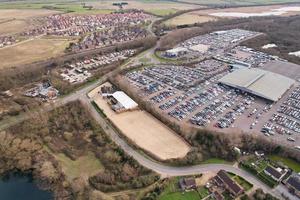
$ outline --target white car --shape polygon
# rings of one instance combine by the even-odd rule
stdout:
[[[294,148],[298,150],[300,150],[300,146],[295,146]]]
[[[287,140],[293,142],[295,142],[295,139],[291,137],[288,137]]]

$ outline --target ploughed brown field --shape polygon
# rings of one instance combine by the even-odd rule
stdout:
[[[43,60],[63,54],[65,49],[71,41],[64,39],[34,39],[32,40],[28,40],[18,43],[14,45],[5,47],[0,49],[0,58],[1,62],[0,65],[0,69],[27,64],[37,61]]]
[[[53,14],[59,13],[61,12],[42,9],[0,9],[0,35],[6,35],[18,33],[23,31],[27,29],[28,27],[36,25],[37,21],[32,20],[35,18],[41,17]]]

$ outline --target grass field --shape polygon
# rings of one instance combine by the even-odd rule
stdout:
[[[112,5],[112,1],[102,0],[101,2],[95,1],[86,2],[86,5],[93,6],[93,9],[83,8],[80,2],[60,2],[62,3],[48,1],[46,2],[32,2],[22,3],[18,2],[12,3],[13,2],[5,3],[0,3],[0,9],[38,9],[47,8],[53,10],[64,12],[72,12],[76,14],[103,14],[110,13],[119,9],[118,7]],[[180,10],[194,9],[202,6],[198,5],[194,5],[182,3],[173,2],[169,1],[153,1],[131,0],[123,1],[129,4],[123,8],[126,9],[142,9],[153,14],[162,16],[170,14]]]
[[[144,58],[140,58],[139,61],[140,62],[146,64],[146,63],[150,63],[151,61],[151,59],[146,57],[142,57]]]
[[[178,186],[179,177],[175,177],[177,178],[172,178],[169,183],[161,194],[157,199],[160,200],[197,200],[202,199],[209,195],[209,191],[206,188],[202,187],[198,188],[197,191],[193,191],[185,192],[180,191],[179,187]]]
[[[160,200],[199,200],[200,198],[199,199],[199,194],[195,191],[189,191],[191,192],[187,192],[181,193],[183,192],[177,192],[164,195],[163,195],[157,199]]]
[[[33,40],[25,41],[25,42],[10,46],[0,49],[0,58],[1,62],[0,65],[0,69],[3,68],[21,65],[43,60],[63,54],[64,51],[71,41],[66,40],[54,39],[35,39]]]
[[[110,13],[115,10],[113,9],[93,9],[83,8],[83,6],[79,3],[0,3],[0,9],[16,9],[21,10],[43,10],[48,9],[49,13],[50,11],[55,12],[56,11],[65,12],[72,12],[75,14],[106,14]],[[0,11],[1,14],[1,10]]]
[[[222,159],[216,158],[212,158],[208,159],[202,162],[201,164],[233,164],[233,163]]]
[[[169,8],[171,9],[147,9],[146,11],[151,13],[155,15],[162,16],[173,14],[177,12],[177,10],[175,9]]]
[[[100,171],[104,169],[101,163],[95,156],[93,153],[89,152],[87,155],[79,157],[74,161],[69,158],[64,154],[59,154],[54,156],[58,159],[58,160],[62,166],[62,168],[67,177],[71,180],[78,177],[82,177],[82,178],[86,179],[89,177],[94,175]]]
[[[253,186],[252,184],[247,181],[243,178],[239,176],[234,176],[233,178],[242,188],[243,186],[243,188],[245,191],[249,191]]]
[[[198,187],[197,191],[200,197],[200,199],[202,199],[208,196],[209,194],[209,192],[207,188],[203,187],[199,188]]]
[[[136,145],[150,153],[156,157],[163,160],[174,158],[180,158],[185,156],[189,152],[190,148],[185,142],[170,129],[158,120],[151,115],[145,111],[138,110],[125,112],[121,113],[115,113],[109,106],[106,101],[99,95],[95,95],[94,100],[98,107],[102,109],[109,119],[121,130],[123,134],[136,144]],[[91,91],[90,94],[96,93]],[[97,88],[94,90],[98,90]]]
[[[300,163],[297,162],[288,158],[282,157],[275,155],[271,155],[267,157],[273,161],[277,162],[281,162],[286,165],[290,168],[294,170],[296,172],[300,172]]]
[[[169,1],[161,1],[153,0],[155,1],[135,0],[126,0],[128,1],[123,1],[121,2],[126,2],[129,4],[125,6],[124,5],[124,9],[142,9],[153,14],[162,16],[174,13],[179,10],[185,10],[199,8],[202,6],[198,5],[194,5],[188,4]],[[95,9],[117,9],[117,7],[113,6],[111,1],[107,1],[95,2],[89,2],[88,5],[92,5]]]

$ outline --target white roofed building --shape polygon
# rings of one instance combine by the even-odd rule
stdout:
[[[123,108],[127,110],[134,109],[138,107],[138,104],[133,100],[126,94],[122,91],[117,91],[115,92],[111,95],[114,99],[118,101],[118,102]]]
[[[295,82],[293,79],[271,72],[255,68],[242,68],[244,69],[239,69],[232,72],[228,74],[219,80],[220,83],[233,87],[252,94],[273,101],[278,101],[283,95],[286,91],[292,87]]]
[[[166,56],[171,57],[176,57],[186,54],[188,51],[188,49],[184,47],[176,47],[178,48],[174,48],[166,51],[165,54]]]

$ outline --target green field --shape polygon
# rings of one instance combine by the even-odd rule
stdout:
[[[0,9],[47,9],[59,11],[64,12],[71,12],[75,14],[107,14],[113,12],[113,10],[103,9],[94,9],[82,8],[84,7],[80,4],[76,3],[0,3]]]
[[[243,178],[239,176],[236,176],[232,178],[240,185],[241,186],[242,186],[245,191],[246,191],[250,190],[253,186],[252,184],[247,181]]]
[[[158,9],[147,9],[147,12],[154,14],[154,15],[163,16],[171,14],[173,14],[178,10],[174,9],[169,8],[171,9],[156,8]]]
[[[190,192],[183,192],[185,193],[178,192],[166,194],[167,195],[163,195],[157,199],[162,200],[199,200],[200,198],[199,199],[199,195],[196,191],[192,191]]]
[[[104,170],[104,168],[100,161],[99,161],[91,151],[87,155],[79,157],[76,161],[72,160],[62,153],[55,155],[57,154],[54,155],[60,163],[62,166],[62,168],[66,175],[69,180],[71,180],[78,177],[88,177],[94,175],[100,171]]]
[[[201,187],[202,188],[198,188],[197,190],[200,197],[200,199],[202,199],[208,196],[209,194],[209,192],[207,188]]]
[[[209,159],[208,159],[202,162],[201,164],[228,164],[232,165],[233,163],[222,159],[216,158],[211,158]]]
[[[147,63],[151,62],[151,59],[149,58],[143,57],[139,59],[139,62],[144,63],[144,64]]]
[[[175,178],[172,178],[164,190],[158,198],[158,200],[197,200],[202,199],[207,196],[209,195],[209,191],[206,188],[202,187],[198,188],[197,191],[182,192],[179,188],[178,184],[179,178],[179,177]]]
[[[229,172],[226,173],[230,176],[229,177],[235,181],[246,191],[250,190],[253,186],[252,184],[243,178],[233,173]]]
[[[293,160],[288,158],[282,157],[275,155],[271,155],[267,157],[273,161],[277,162],[281,162],[285,165],[292,169],[293,170],[298,173],[299,171],[300,173],[300,163],[297,162]]]

